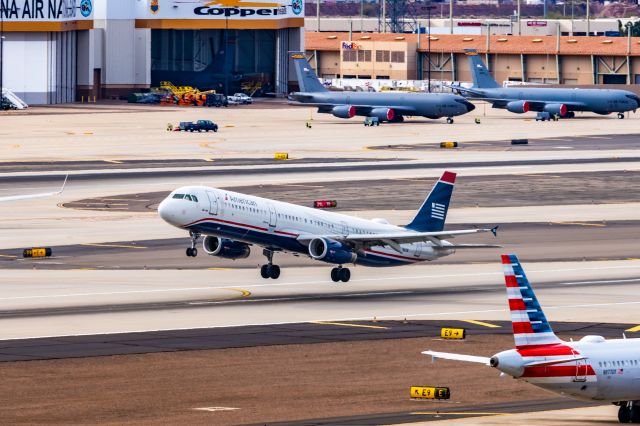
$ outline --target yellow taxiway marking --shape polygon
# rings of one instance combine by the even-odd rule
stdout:
[[[6,255],[0,254],[0,257],[11,258],[17,258],[17,256],[13,255]]]
[[[212,268],[207,268],[207,270],[217,270],[222,271],[231,270],[231,268],[217,267],[210,267]]]
[[[80,245],[85,246],[105,247],[120,248],[141,249],[145,249],[148,247],[140,246],[119,245],[117,244],[97,243],[86,243]]]
[[[86,267],[82,268],[76,268],[70,269],[73,271],[85,271],[96,270],[96,268],[89,267]]]
[[[631,332],[636,332],[640,331],[640,325],[627,329],[624,331]]]
[[[247,297],[251,296],[251,292],[248,292],[250,291],[234,288],[225,288],[225,290],[227,290],[239,292],[241,293],[241,297]]]
[[[595,223],[575,222],[561,221],[554,221],[556,222],[551,222],[551,224],[572,225],[584,226],[599,227],[606,227],[606,225],[605,224]]]
[[[464,322],[470,323],[472,324],[484,326],[490,328],[499,328],[502,326],[489,323],[473,320],[461,320]]]
[[[105,162],[117,164],[121,164],[124,162],[117,160],[102,160]]]
[[[365,328],[378,329],[388,329],[388,327],[380,326],[365,325],[359,324],[353,324],[336,322],[318,321],[312,321],[312,323],[326,325],[346,326],[347,327]]]
[[[412,412],[411,415],[462,415],[466,416],[483,415],[509,415],[509,413],[489,412],[444,412],[435,411],[431,412]]]

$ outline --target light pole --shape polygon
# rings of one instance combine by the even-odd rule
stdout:
[[[428,92],[431,93],[431,62],[430,58],[431,50],[431,10],[432,6],[430,1],[427,6],[428,8],[428,52],[427,56],[428,60],[428,68],[427,72],[428,82]]]

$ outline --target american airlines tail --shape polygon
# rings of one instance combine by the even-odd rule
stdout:
[[[420,232],[436,232],[443,231],[450,201],[453,191],[455,182],[456,174],[446,170],[431,191],[416,215],[410,224],[406,225],[407,229]]]
[[[304,52],[292,51],[289,54],[294,63],[295,68],[300,89],[301,92],[324,92],[328,91],[320,82],[316,74],[311,67],[304,54]]]
[[[491,75],[485,64],[477,53],[477,51],[473,49],[464,49],[468,58],[473,81],[473,88],[483,89],[500,88],[500,86]]]
[[[555,334],[546,318],[544,313],[516,255],[501,255],[504,273],[508,302],[511,315],[512,325],[516,348],[520,349],[535,346],[563,343]]]

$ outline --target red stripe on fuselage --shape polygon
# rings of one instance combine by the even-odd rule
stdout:
[[[364,252],[369,252],[378,255],[386,256],[399,259],[412,261],[416,262],[422,259],[416,258],[407,257],[390,253],[386,253],[374,250],[368,249]]]
[[[529,367],[525,367],[522,378],[533,377],[561,377],[590,376],[595,375],[593,368],[588,364],[586,365],[582,365],[578,367],[576,365],[562,366]]]
[[[254,229],[262,231],[268,231],[268,229],[247,224],[224,220],[216,218],[208,217],[209,218],[204,218],[183,226],[187,227],[199,223],[206,221],[211,221],[223,223],[232,225],[245,227]]]

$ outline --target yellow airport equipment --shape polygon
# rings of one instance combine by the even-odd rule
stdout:
[[[190,86],[174,86],[171,82],[167,81],[161,81],[159,86],[163,89],[167,89],[171,91],[175,96],[181,97],[186,94],[194,95],[200,92],[199,90]]]
[[[276,160],[288,160],[289,158],[288,153],[284,153],[280,152],[281,153],[275,153],[274,158]]]
[[[466,337],[466,330],[463,328],[441,328],[441,330],[440,337],[444,339],[465,339]]]
[[[445,141],[440,143],[440,147],[443,148],[454,148],[458,147],[458,142],[450,141]]]
[[[410,389],[410,397],[417,399],[436,399],[441,400],[450,398],[450,389],[447,387],[440,387],[418,386],[412,386]]]
[[[52,249],[50,248],[32,248],[28,249],[24,249],[23,252],[23,257],[26,258],[47,257],[50,257],[52,254]]]

